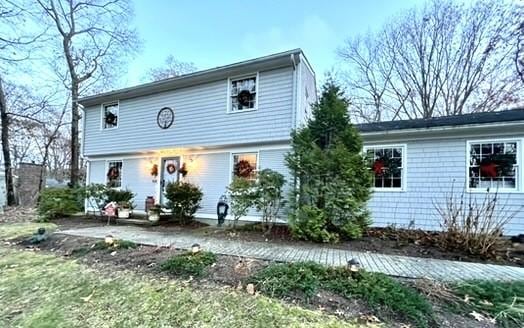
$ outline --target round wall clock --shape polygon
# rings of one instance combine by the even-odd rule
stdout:
[[[174,112],[171,108],[167,107],[163,107],[158,113],[157,118],[157,122],[158,126],[162,129],[166,129],[170,127],[173,124],[174,120]]]

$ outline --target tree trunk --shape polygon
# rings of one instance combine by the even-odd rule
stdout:
[[[0,109],[1,131],[1,138],[2,148],[4,160],[4,166],[6,183],[7,201],[7,205],[11,206],[16,205],[16,200],[14,192],[14,186],[12,172],[12,167],[10,154],[9,137],[9,120],[6,101],[1,78],[0,76]]]
[[[79,137],[78,135],[79,131],[78,127],[79,123],[79,115],[78,102],[79,86],[76,80],[72,80],[72,107],[71,130],[71,154],[70,177],[70,186],[73,187],[79,185],[79,156],[80,150]]]

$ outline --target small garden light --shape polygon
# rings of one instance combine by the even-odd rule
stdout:
[[[200,252],[201,248],[199,244],[196,243],[192,245],[191,250],[192,253],[195,254],[199,252]]]
[[[360,263],[354,257],[347,262],[348,267],[350,271],[355,272],[359,271],[360,267]]]
[[[218,222],[218,226],[220,226],[225,222],[225,218],[227,217],[229,206],[227,203],[227,199],[225,195],[222,195],[219,200],[217,204],[217,212]]]

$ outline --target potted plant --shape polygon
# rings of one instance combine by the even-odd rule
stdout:
[[[155,204],[149,209],[148,214],[148,220],[152,222],[158,222],[160,218],[161,208],[162,207],[158,204]]]
[[[131,203],[128,201],[123,201],[118,204],[118,218],[121,218],[126,219],[130,217],[130,215],[132,208]]]

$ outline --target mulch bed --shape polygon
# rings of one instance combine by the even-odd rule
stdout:
[[[454,250],[443,250],[434,244],[439,232],[431,232],[420,230],[416,230],[385,228],[370,228],[362,238],[357,240],[348,240],[335,244],[325,245],[334,248],[356,251],[427,258],[459,261],[488,263],[517,266],[524,266],[524,244],[512,243],[508,240],[502,243],[500,250],[495,257],[485,258],[469,254],[460,249]],[[264,235],[258,225],[239,226],[235,231],[231,229],[223,230],[209,230],[209,234],[231,240],[237,240],[280,243],[290,245],[312,245],[309,242],[294,240],[287,226],[283,225],[275,226],[269,235]]]
[[[101,250],[89,250],[99,239],[63,235],[59,234],[52,234],[44,241],[36,245],[27,245],[27,237],[11,240],[7,243],[12,246],[28,250],[50,252],[56,255],[74,259],[97,270],[110,274],[116,270],[128,270],[153,279],[175,279],[179,278],[160,270],[160,264],[172,256],[182,253],[184,251],[171,248],[140,245],[133,249]],[[364,301],[357,299],[348,299],[327,291],[320,290],[313,298],[307,300],[299,296],[292,298],[285,299],[286,302],[299,305],[303,307],[315,310],[322,310],[348,320],[358,319],[360,323],[374,323],[387,322],[387,327],[407,327],[396,314],[384,309],[372,309]],[[190,285],[195,288],[234,288],[240,291],[245,288],[247,279],[259,270],[267,266],[271,262],[260,260],[231,256],[217,255],[217,262],[207,270],[207,275],[202,278],[182,280],[182,283]],[[439,304],[435,303],[435,314],[441,327],[458,327],[462,328],[485,327],[494,327],[484,323],[480,323],[471,318],[458,315],[442,310]]]

